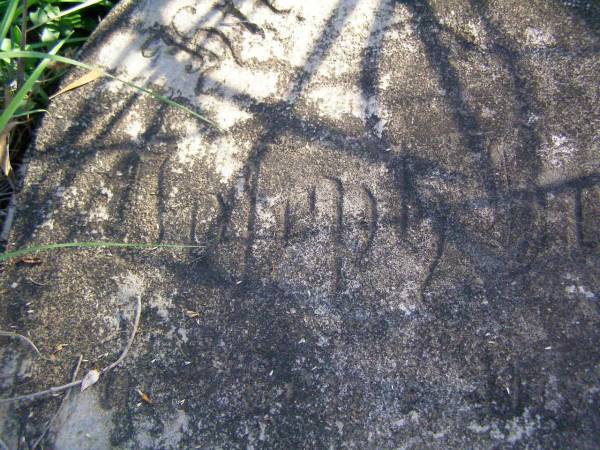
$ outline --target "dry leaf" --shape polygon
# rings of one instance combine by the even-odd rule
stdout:
[[[100,376],[100,372],[97,370],[93,369],[88,372],[84,377],[81,384],[81,393],[89,387],[95,384],[98,380]]]
[[[9,151],[9,146],[8,148],[10,132],[18,125],[24,122],[10,121],[1,132],[0,137],[0,169],[6,177],[10,177],[12,172],[12,167],[10,162]]]
[[[104,74],[100,71],[96,70],[91,70],[73,82],[69,84],[59,91],[53,95],[49,97],[51,99],[55,97],[64,93],[82,86],[91,82],[102,76]]]
[[[148,404],[152,405],[153,403],[149,396],[139,389],[137,389],[137,392],[140,396],[143,401]]]
[[[186,310],[185,313],[187,317],[191,318],[195,318],[200,316],[200,313],[196,311],[188,310]]]
[[[30,265],[38,265],[42,263],[42,261],[39,257],[29,256],[25,256],[18,261],[18,263]]]
[[[59,352],[63,350],[64,348],[65,347],[69,345],[67,344],[58,344],[55,348],[55,352]]]
[[[12,167],[10,163],[9,151],[8,146],[8,141],[9,131],[6,131],[0,135],[0,169],[5,176],[9,177],[12,171]]]

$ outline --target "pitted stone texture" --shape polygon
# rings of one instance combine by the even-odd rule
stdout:
[[[42,255],[42,265],[7,265],[0,284],[1,328],[26,333],[51,360],[34,359],[17,343],[2,347],[2,397],[65,383],[76,355],[84,354],[82,373],[116,360],[130,333],[136,296],[143,301],[141,326],[125,362],[84,393],[73,393],[58,415],[45,442],[50,448],[513,448],[594,448],[600,440],[599,260],[600,166],[599,152],[600,10],[597,3],[578,1],[400,1],[384,0],[236,1],[150,0],[121,3],[101,26],[81,57],[136,83],[158,90],[213,119],[221,130],[110,81],[98,81],[55,99],[32,147],[11,242],[14,248],[43,243],[92,240],[194,244],[196,249],[96,250],[58,251]],[[35,440],[58,406],[58,398],[3,409],[2,438],[12,446]]]

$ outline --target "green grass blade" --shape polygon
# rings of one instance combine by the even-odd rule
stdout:
[[[6,37],[10,28],[14,21],[15,12],[16,12],[19,0],[11,0],[7,7],[0,26],[0,43]]]
[[[48,58],[55,55],[64,43],[64,38],[54,47],[38,65],[12,99],[9,104],[2,113],[0,117],[0,133],[4,130],[6,126],[13,117],[14,113],[16,112],[25,96],[31,91],[35,83],[42,75],[46,67],[52,59]]]
[[[94,66],[69,58],[62,56],[40,52],[32,51],[0,51],[0,58],[35,58],[42,59],[46,58],[52,60],[79,67],[100,72],[104,76],[120,82],[127,86],[146,94],[158,100],[171,106],[184,111],[220,130],[222,129],[216,123],[185,106],[170,99],[160,94],[154,92],[135,84],[115,76],[98,67]]]
[[[46,252],[59,249],[77,249],[100,248],[119,248],[142,249],[156,248],[177,249],[182,249],[203,248],[199,245],[169,244],[147,243],[129,243],[115,242],[93,241],[87,242],[73,242],[41,245],[37,245],[17,250],[6,252],[0,255],[0,263],[7,260],[32,254]]]
[[[27,49],[30,50],[29,49],[33,50],[41,48],[46,48],[57,42],[58,41],[54,41],[52,42],[39,42],[27,45]],[[80,38],[71,38],[66,40],[64,44],[68,44],[79,43],[84,42],[88,40],[88,38],[82,37]]]
[[[103,71],[103,75],[116,80],[132,88],[151,96],[156,99],[171,106],[182,110],[187,112],[191,114],[214,127],[220,130],[221,129],[216,123],[209,119],[178,103],[172,100],[167,97],[137,85],[117,77]]]
[[[21,117],[26,116],[33,114],[40,113],[47,113],[48,111],[44,109],[33,109],[35,110],[31,110],[19,113],[13,114],[13,118]]]

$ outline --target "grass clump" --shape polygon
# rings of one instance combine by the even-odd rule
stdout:
[[[216,124],[191,109],[155,92],[114,76],[101,68],[80,62],[73,58],[80,47],[86,41],[101,19],[117,1],[115,0],[0,0],[0,11],[2,18],[0,25],[0,102],[2,106],[0,117],[0,230],[9,210],[8,205],[15,186],[14,165],[18,164],[28,143],[36,114],[43,113],[52,91],[69,66],[76,66],[87,70],[86,78],[90,80],[100,76],[112,78],[123,83],[129,87],[171,106],[180,109],[217,128]]]
[[[34,115],[43,112],[50,93],[68,67],[63,63],[47,59],[40,60],[10,57],[10,52],[38,52],[44,54],[72,57],[89,36],[101,19],[115,3],[111,0],[0,0],[0,13],[2,17],[0,24],[0,101],[2,108],[0,123],[0,182],[14,187],[14,177],[12,167],[19,159],[23,148],[27,145],[32,127]],[[0,196],[3,193],[0,185]]]
[[[9,52],[37,52],[55,56],[72,57],[86,40],[102,18],[114,4],[114,0],[0,0],[0,105],[1,109],[0,122],[0,253],[3,249],[12,212],[11,201],[16,183],[13,167],[18,165],[29,142],[36,117],[45,110],[49,95],[67,69],[65,64],[44,58],[40,60],[8,57]]]

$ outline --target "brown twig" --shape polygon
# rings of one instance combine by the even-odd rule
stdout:
[[[0,405],[8,403],[32,400],[50,395],[53,395],[64,391],[76,386],[81,385],[83,380],[81,379],[61,386],[52,387],[46,390],[24,395],[4,399],[0,399]],[[133,329],[125,348],[117,360],[100,371],[101,375],[120,365],[127,355],[132,344],[138,328],[141,312],[141,301],[140,297],[137,297],[137,304]]]
[[[18,396],[10,398],[4,399],[0,399],[0,404],[4,404],[14,402],[29,400],[33,400],[50,395],[54,395],[60,393],[73,387],[81,385],[82,380],[79,380],[60,386],[50,388],[46,390],[26,395]]]
[[[3,336],[16,338],[20,339],[24,341],[36,352],[38,356],[45,359],[38,349],[32,341],[26,337],[18,333],[10,331],[0,331],[0,336]]]
[[[31,448],[34,450],[38,447],[40,443],[47,433],[53,424],[56,418],[66,402],[71,392],[72,391],[68,390],[62,399],[60,404],[57,410],[48,423],[46,427],[42,433],[34,443]],[[78,355],[78,360],[71,379],[71,382],[75,381],[83,358],[82,355]]]
[[[35,280],[31,278],[26,278],[27,281],[31,282],[31,283],[41,287],[49,285],[46,283],[42,283]]]
[[[134,321],[133,329],[125,348],[119,358],[114,362],[100,371],[100,374],[103,374],[111,370],[120,364],[124,360],[128,353],[138,329],[141,313],[141,299],[139,296],[135,299],[137,300],[136,311]]]

